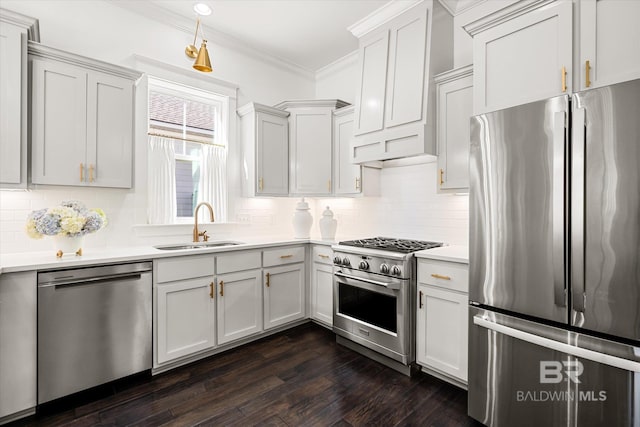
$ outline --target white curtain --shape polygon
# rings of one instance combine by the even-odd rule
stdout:
[[[175,154],[173,140],[168,138],[153,136],[149,136],[148,163],[148,220],[149,224],[168,224],[173,223],[176,213],[176,193],[175,170]]]
[[[199,202],[203,201],[208,202],[212,205],[216,222],[226,222],[227,204],[227,148],[205,144],[202,144],[202,156],[201,177],[199,187]],[[209,221],[208,214],[200,218],[205,221]]]

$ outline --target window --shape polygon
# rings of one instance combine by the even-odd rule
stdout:
[[[192,222],[194,209],[202,201],[208,202],[214,207],[215,221],[225,221],[227,200],[226,186],[227,130],[225,126],[228,115],[228,98],[224,96],[154,78],[149,78],[149,124],[148,128],[149,140],[149,223],[169,223]]]

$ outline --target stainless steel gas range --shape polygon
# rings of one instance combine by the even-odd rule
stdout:
[[[337,334],[337,342],[395,369],[407,375],[411,374],[415,364],[415,322],[416,262],[413,252],[440,246],[443,243],[376,237],[372,238],[340,242],[332,247],[334,251],[333,281],[334,293],[333,331]]]

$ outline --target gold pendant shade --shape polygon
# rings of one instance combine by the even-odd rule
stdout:
[[[199,71],[204,72],[212,72],[211,62],[208,51],[206,46],[207,40],[205,40],[200,27],[200,19],[198,18],[195,32],[193,44],[188,45],[185,49],[185,54],[190,58],[195,58],[195,61],[193,65],[193,68]],[[196,48],[195,44],[197,39],[198,29],[200,29],[201,33],[202,41],[200,49]]]

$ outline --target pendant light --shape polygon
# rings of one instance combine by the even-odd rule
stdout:
[[[185,49],[185,54],[190,58],[195,59],[193,66],[194,69],[203,72],[212,72],[210,57],[206,46],[207,41],[204,37],[202,29],[200,25],[200,18],[198,15],[193,44],[188,45]],[[211,9],[207,5],[199,3],[194,6],[195,12],[199,15],[208,15],[211,13]],[[202,41],[199,50],[195,45],[197,40],[198,30],[200,28],[201,37]]]

